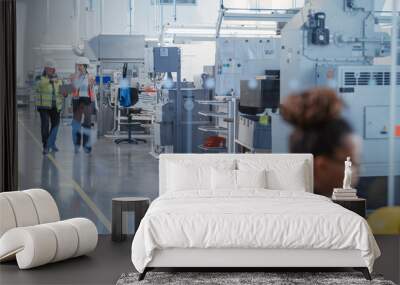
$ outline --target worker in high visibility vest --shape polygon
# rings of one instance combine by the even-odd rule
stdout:
[[[73,90],[73,102],[72,100],[73,108],[72,135],[75,153],[78,153],[82,143],[85,152],[90,153],[92,149],[91,136],[91,117],[93,110],[93,102],[95,102],[95,97],[93,89],[94,82],[94,78],[89,74],[88,69],[90,62],[88,58],[84,57],[79,57],[76,62],[76,73],[72,76]],[[81,121],[83,116],[83,122]]]
[[[50,151],[57,152],[56,139],[60,121],[60,114],[63,102],[63,96],[60,92],[60,86],[62,85],[62,81],[57,78],[55,62],[49,58],[45,64],[43,73],[36,85],[36,105],[37,109],[40,114],[41,124],[41,133],[43,148],[43,153],[44,155],[50,152]]]

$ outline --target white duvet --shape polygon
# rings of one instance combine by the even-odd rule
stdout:
[[[155,249],[176,248],[225,248],[322,249],[359,249],[367,267],[372,271],[374,261],[381,253],[366,221],[358,215],[334,203],[325,197],[309,193],[297,191],[245,190],[215,194],[199,193],[195,191],[173,192],[165,194],[154,201],[141,222],[132,244],[132,261],[136,269],[141,273],[152,258]]]

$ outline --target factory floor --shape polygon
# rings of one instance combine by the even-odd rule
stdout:
[[[115,144],[112,138],[103,137],[94,139],[92,154],[88,155],[81,150],[79,154],[75,154],[72,142],[70,120],[66,119],[62,120],[57,139],[58,152],[47,155],[42,154],[39,113],[32,108],[19,108],[18,117],[19,171],[19,183],[20,189],[37,188],[43,188],[50,192],[58,205],[62,220],[79,216],[89,218],[96,224],[100,234],[109,234],[111,230],[111,203],[113,197],[136,196],[142,196],[154,199],[158,194],[158,160],[149,154],[150,150],[150,142],[135,145],[129,144]]]

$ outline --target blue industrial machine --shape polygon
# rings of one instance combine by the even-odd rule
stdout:
[[[162,81],[158,91],[155,115],[153,152],[157,154],[165,152],[184,153],[190,153],[199,151],[198,145],[202,144],[206,137],[205,133],[199,132],[198,127],[208,123],[208,119],[198,114],[202,111],[208,111],[208,106],[197,104],[197,100],[209,100],[211,95],[209,90],[205,89],[196,89],[181,81],[181,58],[180,49],[176,47],[156,47],[154,50],[154,73],[166,74],[166,80]],[[171,72],[176,72],[176,80],[174,81]]]
[[[314,0],[305,2],[304,7],[291,17],[283,27],[279,25],[280,35],[264,38],[217,38],[216,65],[216,87],[215,91],[217,95],[233,95],[239,100],[236,124],[238,131],[236,138],[237,143],[253,151],[258,151],[255,146],[260,145],[257,139],[257,132],[264,132],[266,138],[263,147],[270,147],[270,151],[277,153],[288,152],[288,139],[291,128],[282,119],[279,113],[279,103],[294,91],[299,91],[318,86],[325,86],[335,89],[347,107],[344,114],[362,140],[363,148],[361,162],[361,184],[368,185],[376,177],[387,177],[389,173],[389,136],[396,136],[395,141],[394,165],[395,175],[400,176],[400,105],[395,107],[397,115],[394,129],[390,129],[389,122],[390,78],[390,66],[377,64],[380,59],[390,55],[390,37],[379,23],[389,23],[381,13],[376,11],[375,0],[340,0],[334,1]],[[279,88],[265,86],[268,73],[279,71]],[[268,116],[267,122],[269,126],[262,127],[252,115],[261,113]],[[397,85],[400,84],[400,70],[396,73]],[[400,97],[400,86],[396,94]]]
[[[333,1],[316,0],[307,2],[304,6],[285,26],[281,31],[280,72],[281,77],[280,86],[280,98],[281,102],[294,91],[298,91],[318,86],[325,86],[335,89],[347,106],[344,115],[352,125],[356,133],[360,136],[362,143],[362,154],[360,167],[361,173],[360,189],[365,195],[366,189],[376,177],[383,177],[380,181],[381,185],[385,185],[387,175],[400,175],[400,106],[396,106],[397,116],[394,129],[390,129],[389,122],[390,79],[391,74],[389,65],[377,65],[376,60],[390,55],[390,36],[381,30],[379,24],[382,18],[374,9],[374,0]],[[288,137],[291,129],[282,119],[278,113],[272,115],[272,152],[288,152]],[[389,135],[395,135],[395,151],[389,160]],[[390,159],[395,160],[394,173],[389,171]],[[396,72],[397,85],[400,85],[400,73]],[[400,98],[400,88],[397,86],[397,98]],[[385,200],[372,206],[385,205]],[[393,201],[393,192],[389,200]]]
[[[292,92],[317,86],[327,86],[335,89],[344,101],[347,107],[345,115],[363,140],[363,149],[361,165],[361,176],[381,176],[388,175],[388,156],[387,152],[388,140],[388,120],[390,73],[390,66],[374,65],[374,58],[388,56],[390,52],[390,36],[386,33],[377,31],[373,0],[357,1],[325,1],[318,0],[307,2],[301,10],[286,24],[281,33],[281,60],[280,64],[281,74],[281,102]],[[282,120],[278,114],[273,116],[272,137],[272,152],[288,152],[288,134],[290,129]],[[396,141],[397,150],[396,154],[397,174],[400,174],[400,137]]]
[[[182,139],[182,134],[180,131],[182,128],[181,121],[176,119],[181,117],[182,111],[181,79],[181,52],[179,48],[175,47],[155,47],[153,50],[153,59],[154,73],[164,73],[171,74],[170,79],[172,82],[172,72],[176,73],[176,93],[173,99],[168,97],[167,104],[162,104],[163,108],[157,111],[162,111],[162,115],[158,117],[162,120],[155,120],[159,124],[164,123],[164,125],[156,129],[160,134],[160,138],[164,138],[163,132],[167,135],[169,133],[173,142],[175,152],[183,152],[184,150]],[[165,115],[169,109],[173,114]],[[163,116],[167,117],[169,119],[164,120]],[[161,142],[165,144],[165,139]],[[164,106],[169,104],[171,106]],[[166,122],[169,125],[165,125]],[[162,89],[161,94],[162,96]]]
[[[279,106],[280,86],[280,64],[279,60],[280,54],[280,36],[266,36],[264,37],[240,37],[232,38],[218,37],[216,43],[216,60],[215,58],[216,72],[215,76],[216,80],[215,91],[216,95],[233,97],[239,103],[235,104],[235,110],[231,118],[235,123],[236,128],[231,128],[226,136],[228,141],[233,137],[235,142],[229,151],[232,151],[241,146],[254,151],[271,151],[271,132],[270,119],[263,125],[259,125],[257,115],[267,110],[267,112],[276,112]],[[221,105],[219,112],[227,112],[226,106]],[[263,136],[267,138],[264,143],[261,139]],[[223,127],[223,121],[218,124]]]

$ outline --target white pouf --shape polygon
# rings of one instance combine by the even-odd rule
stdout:
[[[0,193],[0,261],[4,261],[16,258],[18,265],[20,269],[26,269],[83,255],[93,251],[96,247],[98,239],[98,234],[96,226],[90,220],[83,218],[77,218],[61,221],[59,221],[59,212],[54,200],[47,191],[40,189],[31,189],[31,190]]]

